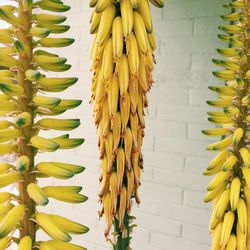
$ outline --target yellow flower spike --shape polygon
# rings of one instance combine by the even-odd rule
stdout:
[[[94,106],[94,121],[97,127],[100,158],[102,160],[100,181],[101,189],[99,194],[102,205],[100,216],[104,214],[106,219],[105,236],[108,240],[111,230],[117,237],[117,245],[129,249],[131,229],[130,224],[132,219],[130,215],[133,198],[139,204],[138,186],[139,187],[143,162],[141,153],[145,127],[144,110],[148,106],[147,95],[153,83],[152,73],[155,63],[154,52],[157,43],[153,30],[150,8],[151,3],[159,8],[164,6],[163,0],[125,0],[119,1],[115,4],[109,0],[89,0],[90,7],[94,7],[90,20],[90,32],[95,35],[91,51],[91,55],[93,76],[91,90],[91,100]],[[227,95],[230,99],[223,99],[222,102],[229,102],[233,105],[232,96],[236,89],[230,88]],[[236,65],[228,64],[226,67],[235,69]],[[220,132],[224,134],[230,133],[230,129]],[[216,172],[214,168],[209,174]],[[230,123],[234,123],[230,116]]]
[[[245,249],[249,241],[249,230],[250,222],[248,214],[250,203],[250,164],[249,141],[250,137],[248,132],[249,128],[250,117],[248,113],[249,105],[249,81],[250,73],[248,65],[249,63],[249,55],[246,51],[245,43],[249,36],[249,24],[246,17],[250,14],[245,1],[233,1],[223,6],[234,10],[221,16],[224,21],[235,22],[228,25],[219,26],[220,29],[229,34],[221,34],[217,36],[224,42],[228,43],[228,48],[217,49],[218,53],[226,59],[212,60],[216,65],[225,69],[214,72],[214,76],[221,80],[226,81],[225,86],[214,86],[208,87],[219,95],[217,100],[207,102],[210,106],[224,109],[208,112],[210,122],[217,124],[216,128],[208,129],[201,132],[210,136],[222,136],[220,141],[208,145],[207,149],[212,151],[220,150],[220,153],[212,161],[212,166],[207,168],[203,173],[207,175],[217,174],[210,183],[208,187],[209,192],[205,195],[205,201],[213,201],[213,210],[210,221],[210,229],[213,240],[212,249]],[[220,160],[225,151],[231,152]],[[225,172],[224,176],[221,172]]]
[[[68,133],[47,139],[40,135],[41,130],[71,131],[80,125],[80,120],[76,118],[72,119],[57,119],[53,117],[75,108],[81,104],[82,100],[63,100],[54,94],[63,91],[75,84],[78,79],[74,77],[62,77],[58,75],[47,77],[48,72],[64,72],[72,67],[67,63],[67,59],[57,54],[45,51],[44,48],[59,48],[69,46],[75,41],[71,38],[56,37],[52,34],[63,34],[71,27],[62,24],[67,18],[62,15],[53,14],[67,11],[71,8],[60,1],[41,0],[43,1],[23,0],[17,2],[16,6],[8,5],[0,6],[0,19],[8,23],[10,27],[6,29],[0,29],[0,54],[1,58],[0,65],[0,114],[3,118],[0,122],[0,155],[11,154],[16,157],[16,161],[13,165],[4,162],[0,163],[0,189],[14,184],[19,194],[15,195],[10,192],[0,192],[0,249],[13,248],[12,243],[18,243],[18,250],[30,250],[40,245],[40,249],[84,249],[83,247],[72,244],[64,245],[60,242],[71,240],[70,233],[80,233],[80,224],[75,222],[75,231],[65,232],[56,224],[52,222],[48,215],[39,212],[39,206],[44,206],[48,203],[49,199],[43,188],[38,185],[39,179],[51,177],[63,179],[68,179],[83,171],[84,167],[74,164],[58,162],[36,162],[36,154],[46,152],[53,152],[59,149],[68,149],[80,146],[84,140],[80,138],[70,138]],[[79,193],[82,188],[78,186],[57,186],[47,191],[52,197],[64,202],[78,203],[86,201],[87,197]],[[50,236],[60,245],[45,244],[37,242],[36,233],[40,227]],[[41,10],[51,11],[55,13],[45,14]],[[11,234],[19,235],[13,241]],[[47,92],[52,92],[51,96],[47,96]],[[69,226],[73,222],[67,221]],[[42,118],[38,116],[51,116]]]

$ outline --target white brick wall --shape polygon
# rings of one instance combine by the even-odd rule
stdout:
[[[212,97],[207,88],[208,85],[216,84],[211,72],[214,68],[211,61],[215,54],[215,47],[223,46],[216,38],[217,31],[216,26],[220,23],[219,16],[224,11],[221,6],[223,1],[217,0],[168,0],[163,11],[152,7],[153,18],[158,48],[156,52],[155,85],[150,94],[150,114],[146,120],[146,136],[144,145],[145,167],[141,189],[141,197],[142,203],[139,208],[134,207],[133,213],[137,218],[138,227],[133,234],[132,248],[136,250],[209,250],[210,238],[207,228],[211,206],[203,203],[202,199],[209,177],[202,177],[202,172],[212,155],[205,151],[205,147],[209,140],[200,134],[200,130],[207,127],[206,114],[208,108],[205,104],[205,100]],[[91,230],[87,235],[76,237],[76,241],[91,250],[99,250],[110,249],[103,238],[103,221],[98,222],[97,217],[98,204],[97,200],[99,163],[95,129],[93,125],[92,108],[88,103],[90,96],[90,87],[91,77],[89,55],[92,38],[89,34],[88,22],[90,14],[87,0],[64,0],[73,7],[68,14],[68,22],[73,27],[67,35],[76,38],[76,44],[66,49],[60,50],[60,54],[69,58],[69,62],[73,64],[72,71],[66,75],[75,75],[80,78],[79,83],[62,95],[72,98],[83,98],[84,102],[83,106],[74,111],[69,111],[66,116],[77,116],[82,118],[82,125],[73,135],[86,137],[86,141],[83,147],[65,153],[61,152],[46,156],[58,160],[86,164],[86,170],[81,176],[69,181],[69,183],[75,182],[83,185],[84,193],[89,196],[89,201],[80,206],[66,205],[56,202],[51,202],[47,209],[54,212],[69,216],[87,224]],[[64,183],[59,180],[52,183]]]
[[[133,234],[132,248],[136,250],[209,250],[210,238],[207,228],[210,212],[210,206],[203,203],[202,198],[209,178],[202,176],[202,172],[212,155],[205,151],[205,147],[209,140],[200,134],[200,130],[207,127],[206,114],[208,108],[205,103],[206,99],[213,98],[206,86],[216,84],[210,72],[214,69],[211,60],[215,55],[215,48],[221,46],[216,37],[217,31],[216,26],[220,23],[219,16],[223,11],[220,0],[168,0],[163,11],[152,7],[153,18],[158,48],[156,52],[155,85],[150,94],[149,99],[150,103],[149,114],[146,120],[146,136],[144,145],[145,167],[141,189],[141,195],[142,203],[139,208],[134,207],[133,213],[137,218],[138,227]],[[92,39],[88,31],[88,23],[90,12],[88,1],[74,0],[72,9],[68,14],[68,22],[73,26],[69,34],[76,38],[76,44],[66,49],[62,54],[70,58],[73,64],[73,69],[70,74],[77,75],[80,79],[78,85],[67,91],[66,95],[84,99],[84,105],[76,111],[68,112],[74,116],[82,116],[82,126],[74,134],[81,133],[86,139],[85,146],[66,154],[66,161],[72,160],[86,165],[86,172],[76,179],[76,183],[83,184],[85,193],[89,196],[89,201],[81,206],[68,206],[64,208],[57,203],[50,205],[51,209],[66,215],[70,212],[80,220],[90,226],[90,231],[86,236],[76,237],[76,241],[86,246],[90,250],[99,250],[110,249],[103,238],[103,221],[98,222],[97,217],[98,204],[97,200],[99,163],[95,129],[93,125],[92,108],[88,103],[90,95],[90,81],[91,77],[89,55]],[[63,153],[59,152],[54,155],[54,159],[63,159]],[[67,3],[72,5],[72,1],[66,0]]]

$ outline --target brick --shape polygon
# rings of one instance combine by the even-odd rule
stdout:
[[[146,165],[149,165],[154,167],[155,168],[159,168],[176,170],[177,171],[183,169],[184,165],[184,157],[182,157],[179,155],[175,155],[157,152],[144,151],[144,160]]]
[[[211,72],[210,74],[212,74],[212,72],[210,71],[215,70],[218,68],[213,62],[212,64],[212,59],[216,58],[220,58],[220,57],[216,52],[215,54],[215,50],[210,50],[212,51],[208,51],[205,53],[193,53],[192,56],[191,61],[192,59],[192,69],[207,70],[205,71]],[[224,47],[223,44],[215,41],[216,45],[216,47]],[[216,80],[215,77],[214,80]],[[211,85],[210,82],[209,85]]]
[[[188,138],[193,139],[202,140],[211,141],[215,141],[215,138],[209,137],[203,134],[201,131],[208,128],[215,127],[207,122],[205,125],[205,123],[203,124],[189,123],[187,126],[187,132]]]
[[[159,104],[163,104],[168,105],[174,103],[177,105],[186,105],[188,104],[189,96],[189,90],[184,88],[169,88],[163,84],[160,84],[160,85],[153,88],[149,96],[149,103]]]
[[[156,147],[155,145],[156,150],[161,151],[159,152],[164,152],[172,154],[190,155],[197,156],[207,156],[210,154],[205,149],[208,143],[204,141],[193,140],[183,139],[171,139],[171,143],[172,144],[168,143],[170,139],[168,138],[157,137],[156,140]]]
[[[165,40],[166,38],[170,37],[174,37],[179,36],[177,37],[184,36],[188,36],[192,35],[194,23],[192,18],[187,18],[189,19],[170,20],[162,20],[161,22],[157,22],[157,24],[155,27],[155,31],[160,34],[159,37],[160,38]],[[163,26],[165,26],[166,32],[162,33],[160,32]]]
[[[203,68],[203,69],[192,70],[182,69],[174,69],[169,72],[168,70],[156,71],[155,75],[155,79],[158,84],[160,85],[164,85],[168,87],[174,88],[206,88],[208,84],[208,83],[212,83],[214,81],[214,77],[212,76],[211,71],[207,70]]]
[[[209,17],[195,18],[194,23],[194,35],[203,35],[205,36],[210,35],[214,35],[214,36],[219,33],[218,32],[217,26],[221,24],[221,19],[218,15],[218,17],[212,16],[213,17]]]
[[[198,0],[196,1],[187,1],[169,2],[165,5],[167,5],[166,9],[168,10],[164,13],[166,15],[167,19],[175,19],[189,17],[199,17],[216,16],[220,15],[225,12],[220,1],[214,0],[207,2],[209,1],[203,0]]]
[[[145,194],[145,199],[148,199],[156,201],[160,200],[175,203],[181,203],[182,199],[182,190],[178,188],[174,187],[170,187],[170,185],[167,189],[165,185],[149,183],[144,183],[143,186],[143,190],[142,194]]]
[[[185,190],[184,189],[183,204],[186,206],[197,208],[211,209],[211,205],[207,203],[203,202],[203,198],[205,194],[205,188],[203,191]]]
[[[156,71],[160,70],[163,68],[160,66],[164,65],[164,66],[167,70],[174,69],[189,69],[191,65],[191,56],[190,56],[186,54],[178,53],[180,54],[168,52],[167,56],[163,54],[157,55],[156,60],[155,72]]]
[[[175,172],[170,170],[158,169],[154,169],[153,172],[153,180],[155,183],[159,183],[176,187],[182,188],[186,190],[186,189],[197,190],[205,190],[206,186],[208,182],[208,178],[204,176],[200,175],[187,173],[181,172]]]
[[[207,88],[201,89],[190,89],[189,95],[190,105],[195,106],[202,106],[206,108],[208,107],[208,104],[205,102],[208,100],[212,100],[216,97],[214,93],[208,89],[208,85],[218,85],[216,84],[211,84],[207,83]],[[205,85],[204,87],[206,87]]]
[[[198,208],[194,208],[178,204],[174,204],[162,201],[157,201],[159,202],[154,202],[154,213],[158,215],[158,216],[162,216],[169,219],[175,220],[179,222],[184,222],[197,225],[202,226],[204,227],[208,225],[210,213],[210,211]]]
[[[174,38],[175,42],[171,42],[171,38],[163,40],[162,39],[161,48],[161,52],[162,54],[175,53],[179,54],[181,53],[185,54],[190,53],[195,53],[198,51],[199,53],[203,53],[214,52],[215,49],[218,44],[218,39],[214,36],[210,35],[212,36],[205,36],[207,37],[201,36],[189,36],[185,37],[185,39],[181,37],[176,37],[175,40]]]
[[[185,159],[185,164],[184,171],[200,174],[198,173],[202,173],[215,154],[211,154],[206,157],[188,156]]]
[[[161,120],[176,121],[191,122],[202,123],[206,123],[207,121],[207,116],[205,112],[209,110],[209,106],[205,109],[204,107],[199,107],[175,105],[167,105],[169,106],[162,105],[158,105],[158,109],[157,118]]]
[[[208,228],[202,227],[197,226],[189,224],[183,224],[182,233],[183,238],[187,240],[191,240],[192,241],[209,245],[211,240],[209,233],[209,232]]]
[[[181,230],[181,224],[178,222],[171,220],[166,219],[160,216],[146,214],[141,212],[137,213],[136,209],[134,209],[134,213],[133,214],[137,217],[136,221],[138,226],[139,226],[146,229],[160,232],[164,233],[168,235],[175,236],[180,236]]]
[[[207,245],[194,242],[180,238],[175,237],[171,237],[160,233],[154,232],[152,232],[151,237],[151,244],[154,246],[159,247],[162,249],[166,250],[170,249],[187,250],[192,250],[196,249],[203,250],[210,250],[210,246]]]
[[[186,127],[185,123],[177,122],[171,122],[173,121],[168,122],[156,120],[148,120],[146,123],[146,135],[148,136],[152,136],[152,135],[156,136],[160,136],[164,137],[166,136],[178,138],[182,138],[186,136]]]

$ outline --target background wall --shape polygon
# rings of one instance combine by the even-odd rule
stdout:
[[[145,170],[142,183],[140,208],[134,207],[133,213],[137,218],[138,227],[133,234],[133,250],[209,250],[210,237],[207,229],[210,213],[210,206],[203,203],[202,199],[209,179],[202,176],[202,172],[212,155],[204,150],[208,142],[206,137],[201,135],[200,130],[207,127],[206,116],[207,106],[204,101],[212,97],[206,86],[216,84],[215,79],[210,75],[213,68],[211,60],[215,55],[215,48],[221,46],[216,38],[217,31],[216,27],[220,23],[219,16],[224,11],[221,6],[223,1],[217,0],[168,0],[163,11],[152,7],[153,18],[158,48],[156,52],[155,85],[150,94],[150,103],[149,114],[146,120],[146,136],[143,148],[145,159]],[[76,136],[83,135],[86,139],[85,145],[76,150],[41,156],[40,160],[51,159],[82,164],[86,165],[86,170],[81,176],[69,181],[83,185],[85,194],[89,195],[89,201],[80,206],[66,205],[52,201],[46,210],[77,219],[90,227],[90,232],[86,235],[76,238],[76,242],[85,246],[90,250],[101,250],[110,249],[103,238],[103,219],[99,224],[97,216],[97,211],[99,207],[97,203],[99,167],[98,153],[95,129],[93,125],[92,108],[89,104],[91,77],[89,55],[92,39],[89,33],[89,22],[90,11],[87,0],[64,1],[73,7],[68,14],[68,23],[73,27],[67,35],[76,38],[76,43],[71,47],[57,51],[63,56],[68,57],[73,66],[71,72],[64,75],[75,75],[79,77],[79,83],[61,95],[70,98],[79,98],[84,100],[84,105],[76,110],[67,112],[64,117],[81,116],[83,125],[72,134]],[[50,183],[59,184],[60,181],[51,180]]]

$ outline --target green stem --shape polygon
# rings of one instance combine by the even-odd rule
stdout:
[[[124,230],[126,231],[126,235],[124,235],[123,231],[120,230],[119,226],[119,222],[115,217],[113,222],[114,226],[115,232],[118,233],[116,245],[114,245],[113,249],[116,250],[127,250],[129,249],[130,241],[129,223],[130,221],[129,215],[126,212],[124,219]]]
[[[22,225],[20,231],[20,239],[29,234],[34,244],[35,240],[36,227],[35,222],[31,221],[30,219],[32,215],[35,211],[35,204],[29,197],[26,190],[29,183],[35,182],[35,175],[31,173],[34,163],[35,152],[32,147],[29,146],[29,141],[33,134],[33,126],[34,112],[33,107],[29,105],[32,101],[33,95],[32,83],[26,79],[25,75],[25,71],[32,68],[31,65],[32,56],[33,49],[31,37],[29,35],[30,30],[31,26],[31,21],[32,10],[28,10],[24,8],[22,1],[18,1],[18,13],[21,24],[17,32],[17,37],[20,42],[26,46],[26,53],[20,54],[18,58],[20,65],[20,69],[17,73],[17,78],[18,84],[22,86],[24,90],[24,94],[18,97],[18,105],[22,112],[28,112],[31,116],[32,120],[31,124],[21,129],[21,138],[18,145],[18,153],[21,155],[26,155],[30,161],[29,170],[24,172],[23,176],[24,180],[19,183],[20,203],[25,205],[26,211],[22,221]]]

